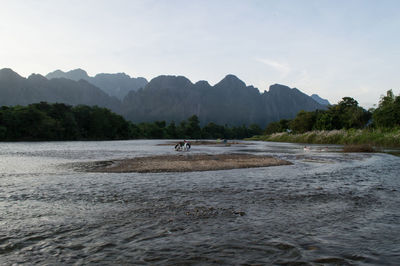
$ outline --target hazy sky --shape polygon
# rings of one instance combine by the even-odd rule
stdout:
[[[161,74],[184,75],[192,81],[206,80],[213,84],[219,81],[227,74],[234,74],[249,85],[253,85],[263,91],[272,84],[279,83],[298,88],[307,94],[316,93],[334,103],[346,96],[353,97],[366,107],[378,102],[380,96],[391,88],[398,96],[400,85],[400,1],[374,0],[287,0],[241,0],[184,0],[180,1],[168,0],[108,0],[0,0],[0,68],[9,67],[23,76],[33,73],[46,74],[57,69],[66,71],[77,68],[85,69],[89,74],[124,72],[134,77],[143,76],[149,80]]]

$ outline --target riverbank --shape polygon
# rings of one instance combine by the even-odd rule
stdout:
[[[348,130],[317,131],[306,132],[301,134],[294,134],[285,132],[266,135],[255,136],[247,140],[256,140],[278,142],[305,143],[316,144],[328,144],[351,145],[370,145],[378,147],[383,147],[400,148],[400,129],[388,130],[375,129],[371,130],[357,130],[352,129]]]
[[[78,168],[82,169],[87,172],[123,173],[135,172],[142,173],[175,172],[211,171],[245,168],[264,167],[286,165],[292,165],[290,162],[269,156],[261,156],[246,154],[219,154],[215,155],[203,154],[197,154],[193,155],[189,154],[185,155],[163,155],[107,161],[99,161],[79,164]]]

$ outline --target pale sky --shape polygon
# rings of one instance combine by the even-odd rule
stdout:
[[[374,0],[172,0],[0,0],[0,68],[8,67],[26,77],[33,73],[46,74],[57,69],[66,71],[81,67],[90,74],[124,72],[133,77],[143,76],[149,80],[161,74],[184,75],[192,81],[207,80],[213,85],[228,74],[235,74],[248,85],[253,85],[263,91],[273,84],[278,83],[297,88],[308,94],[316,93],[335,104],[344,96],[354,97],[361,105],[369,107],[378,101],[381,95],[391,88],[396,95],[400,95],[400,1]]]

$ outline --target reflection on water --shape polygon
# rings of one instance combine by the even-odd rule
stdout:
[[[0,264],[86,264],[90,263],[117,264],[240,264],[351,265],[355,264],[370,265],[383,264],[396,265],[400,264],[400,181],[398,177],[400,158],[384,154],[351,154],[337,153],[337,146],[313,146],[306,153],[301,145],[269,143],[223,147],[209,146],[193,146],[191,153],[216,153],[239,152],[272,155],[291,161],[295,165],[264,168],[185,173],[109,174],[76,172],[67,166],[72,162],[126,158],[158,154],[174,154],[173,147],[155,145],[163,141],[118,141],[114,142],[68,142],[0,143]]]

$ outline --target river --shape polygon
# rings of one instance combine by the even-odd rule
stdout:
[[[61,265],[70,264],[179,265],[236,265],[240,264],[285,265],[400,265],[400,157],[384,154],[341,153],[338,146],[311,145],[310,151],[304,151],[303,145],[265,142],[245,142],[227,147],[219,146],[193,146],[190,153],[227,153],[236,152],[275,156],[290,161],[294,165],[259,168],[184,173],[125,173],[121,174],[99,173],[82,173],[73,163],[162,154],[174,154],[173,146],[159,146],[162,140],[139,140],[133,141],[77,142],[34,142],[0,143],[0,265],[20,264]]]

